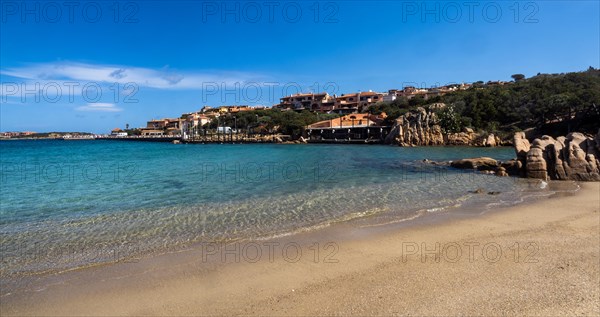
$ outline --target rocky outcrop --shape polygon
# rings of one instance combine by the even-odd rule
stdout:
[[[475,145],[474,143],[476,140],[478,136],[477,135],[473,130],[469,128],[465,128],[462,132],[456,133],[450,133],[446,135],[445,140],[445,144],[450,145]]]
[[[420,107],[399,117],[387,138],[388,142],[393,142],[401,146],[414,146],[437,145],[444,145],[444,139],[437,115],[431,110],[431,105],[429,111],[424,108]],[[435,104],[434,107],[443,107],[443,104]]]
[[[600,181],[599,159],[600,155],[600,129],[595,137],[587,136],[581,133],[571,133],[564,137],[559,137],[555,139],[549,136],[544,136],[533,141],[529,147],[529,141],[521,133],[515,134],[514,141],[515,149],[519,162],[523,164],[522,168],[526,176],[530,178],[561,180]]]
[[[530,149],[530,144],[524,132],[516,132],[513,139],[513,146],[514,146],[518,161],[525,162],[527,155],[527,153]]]
[[[547,166],[546,162],[544,158],[542,149],[538,148],[531,148],[526,157],[526,168],[527,174],[526,172],[527,177],[532,178],[536,178],[545,180],[548,178],[547,171]]]
[[[392,143],[403,146],[451,145],[474,146],[494,146],[501,145],[501,140],[492,134],[488,135],[479,135],[472,129],[468,128],[464,128],[462,132],[454,133],[444,133],[439,123],[439,119],[435,111],[447,106],[442,103],[437,103],[426,107],[428,108],[420,107],[413,111],[408,112],[398,118],[395,123],[391,131],[386,138],[386,143]]]
[[[484,140],[483,142],[483,146],[492,147],[494,147],[501,144],[501,140],[496,136],[493,134],[489,134]]]
[[[504,169],[504,170],[508,175],[515,176],[525,176],[525,174],[523,171],[523,164],[520,160],[513,159],[508,161],[500,163],[500,167]],[[504,176],[506,175],[502,175],[500,176]]]
[[[517,158],[504,162],[500,162],[488,157],[470,158],[451,162],[450,165],[455,168],[468,169],[474,169],[488,173],[494,173],[498,176],[505,176],[509,175],[548,180],[600,181],[600,129],[595,137],[578,133],[571,133],[566,136],[562,136],[555,139],[545,135],[530,143],[523,132],[515,133],[513,142]]]

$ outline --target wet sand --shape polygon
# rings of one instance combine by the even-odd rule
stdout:
[[[548,198],[475,217],[465,217],[398,227],[360,228],[347,224],[282,238],[232,244],[227,246],[206,242],[194,249],[136,261],[80,270],[33,279],[27,287],[36,291],[6,295],[0,298],[0,315],[212,315],[446,315],[600,315],[600,183],[583,183],[579,192]]]

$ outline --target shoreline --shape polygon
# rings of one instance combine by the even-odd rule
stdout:
[[[267,140],[272,137],[266,137],[266,139],[225,141],[221,140],[182,140],[180,137],[166,136],[160,137],[109,137],[81,138],[65,139],[61,137],[56,138],[44,137],[10,138],[0,138],[0,141],[26,141],[49,140],[66,140],[89,141],[95,140],[104,141],[120,141],[139,142],[170,143],[175,140],[180,141],[176,144],[268,144],[297,145],[311,144],[316,145],[322,144],[327,145],[332,145],[336,144],[343,145],[382,145],[394,147],[410,148],[429,147],[435,148],[444,147],[461,147],[484,148],[489,148],[490,146],[475,144],[454,144],[410,145],[404,146],[391,143],[387,143],[383,141],[363,140],[335,140],[312,141],[303,142],[298,139],[289,141],[279,141]],[[502,148],[515,147],[506,141],[503,144],[499,144],[491,147],[496,148]],[[282,135],[274,135],[279,138]]]
[[[121,247],[118,241],[111,245],[102,245],[98,248],[74,243],[57,244],[58,248],[52,248],[48,252],[43,248],[27,253],[20,253],[31,262],[21,261],[28,267],[20,267],[14,264],[3,267],[8,274],[1,274],[0,278],[4,277],[4,288],[0,294],[0,298],[13,291],[22,291],[19,277],[28,278],[35,277],[43,278],[49,275],[61,275],[70,272],[119,264],[120,262],[146,260],[159,256],[188,251],[199,248],[204,242],[210,241],[222,244],[253,241],[273,241],[302,234],[309,234],[342,226],[364,231],[393,230],[418,225],[422,223],[437,223],[455,219],[477,217],[484,213],[500,210],[519,204],[525,204],[561,191],[567,192],[577,190],[577,185],[573,182],[561,182],[553,183],[545,190],[541,189],[539,181],[527,182],[528,190],[522,185],[508,184],[515,187],[502,192],[485,190],[481,187],[475,186],[481,193],[469,190],[458,196],[431,206],[421,206],[421,208],[402,208],[398,210],[392,210],[387,206],[372,205],[366,211],[341,214],[302,226],[280,227],[277,231],[275,228],[248,236],[240,235],[203,235],[183,243],[171,240],[172,244],[164,246],[130,242]],[[518,178],[504,178],[513,182],[524,182]],[[69,262],[69,257],[82,259],[77,262]],[[481,176],[487,179],[496,180],[494,175]],[[59,261],[67,258],[66,262]],[[47,266],[42,263],[52,264]]]
[[[157,256],[130,263],[122,263],[78,270],[45,278],[44,284],[55,284],[22,297],[3,296],[2,315],[223,315],[240,314],[263,315],[385,314],[481,314],[485,315],[512,314],[532,315],[581,313],[592,315],[600,312],[599,287],[599,235],[600,183],[582,183],[580,191],[507,207],[495,208],[481,216],[437,218],[407,225],[386,225],[374,228],[359,228],[347,222],[322,229],[269,240],[237,243],[229,248],[209,242],[195,249]],[[426,256],[423,264],[421,250],[439,250]],[[474,252],[472,259],[464,243],[471,243]],[[460,250],[462,255],[457,261],[456,254],[447,250]],[[476,272],[487,275],[486,279],[477,278]],[[496,250],[504,251],[500,257],[493,255]],[[481,252],[483,246],[488,246],[485,254]],[[569,287],[574,282],[578,288]]]

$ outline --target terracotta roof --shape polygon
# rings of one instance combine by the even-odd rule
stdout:
[[[324,92],[321,92],[323,93],[300,93],[292,95],[292,97],[307,96],[313,96],[311,95],[318,96],[325,95],[328,93]]]
[[[384,112],[380,115],[376,115],[364,113],[358,113],[356,114],[351,114],[341,117],[329,120],[326,120],[315,123],[308,126],[309,129],[345,127],[359,126],[369,124],[369,126],[379,124],[388,116]]]
[[[372,92],[361,92],[361,94],[360,92],[361,96],[366,96],[379,95],[382,93]]]
[[[338,96],[337,99],[345,99],[351,97],[357,97],[358,94],[356,93],[352,94],[346,94],[342,96]]]
[[[294,98],[298,97],[315,96],[324,96],[328,94],[327,92],[323,92],[321,93],[303,93],[293,94],[289,96],[286,96],[280,99]]]

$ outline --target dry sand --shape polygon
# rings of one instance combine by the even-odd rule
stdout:
[[[239,263],[222,264],[223,247],[207,244],[194,251],[166,255],[133,263],[124,263],[73,272],[35,282],[43,286],[53,279],[57,283],[24,295],[9,295],[2,298],[0,315],[303,315],[445,315],[573,315],[600,316],[600,183],[585,183],[577,194],[551,198],[476,217],[390,229],[361,229],[346,225],[275,240],[236,245],[225,257],[230,263],[239,257]],[[261,248],[262,256],[256,256],[256,248]],[[297,257],[297,248],[303,253]]]

